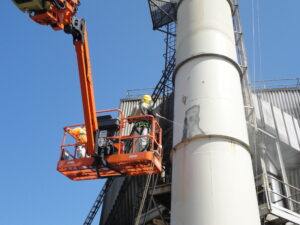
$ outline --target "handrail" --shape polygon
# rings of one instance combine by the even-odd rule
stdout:
[[[107,112],[118,111],[121,116],[121,120],[125,119],[124,118],[124,115],[122,111],[123,110],[117,109],[119,108],[115,108],[113,109],[104,110],[100,111],[96,111],[96,114],[99,114]]]
[[[284,200],[286,200],[292,202],[297,205],[300,206],[300,202],[292,198],[294,196],[296,196],[300,194],[300,189],[281,180],[269,174],[268,174],[263,173],[256,176],[255,179],[256,180],[262,179],[264,187],[264,189],[260,191],[257,192],[257,195],[262,193],[265,192],[267,199],[267,201],[270,201],[270,203],[275,204]],[[274,180],[282,184],[287,186],[298,193],[288,196],[281,193],[279,193],[273,190],[269,185],[270,180]],[[274,195],[276,195],[282,197],[281,199],[274,201],[273,202],[270,196],[270,193]],[[266,177],[266,179],[263,178]],[[266,183],[267,182],[269,183]]]
[[[114,108],[116,109],[111,109],[99,111],[95,112],[98,114],[115,111],[119,113],[119,120],[120,122],[118,130],[118,135],[106,137],[111,140],[115,140],[114,144],[118,150],[118,154],[126,154],[123,150],[124,141],[129,140],[133,140],[139,138],[142,136],[148,138],[151,143],[151,148],[147,151],[152,151],[157,150],[156,152],[160,157],[162,154],[162,129],[159,124],[153,115],[143,115],[133,116],[125,118],[123,113],[120,109]],[[148,121],[151,127],[151,132],[146,135],[135,135],[123,136],[123,130],[126,124],[136,123],[140,121]],[[75,127],[83,126],[86,124],[80,123],[82,124],[69,125],[64,127],[64,134],[61,146],[61,151],[60,158],[62,155],[63,149],[74,146],[74,147],[79,144],[77,143],[66,144],[68,134],[75,139],[75,137],[67,132],[67,129]],[[73,156],[72,154],[72,158],[76,159],[76,148]],[[135,152],[135,148],[134,146],[132,152]],[[82,145],[86,145],[83,142]]]
[[[83,123],[80,124],[70,125],[64,127],[63,129],[66,130],[67,128],[78,127],[86,125]]]
[[[294,202],[300,205],[300,202],[297,201],[288,197],[289,196],[286,196],[277,192],[274,192],[271,188],[269,191],[274,194],[279,196],[283,198],[282,199],[275,201],[272,203],[276,203],[281,201],[285,199],[289,200],[290,201]]]
[[[252,88],[259,91],[266,89],[273,88],[296,88],[300,86],[300,78],[288,78],[286,79],[282,79],[264,80],[260,80],[252,82],[251,85]]]
[[[293,188],[293,189],[297,189],[295,190],[300,191],[300,189],[294,186],[284,182],[273,176],[268,174],[267,176],[283,184]]]

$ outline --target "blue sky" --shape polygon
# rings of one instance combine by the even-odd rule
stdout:
[[[11,1],[2,1],[0,8],[1,21],[0,50],[0,90],[1,106],[0,117],[2,122],[1,137],[2,142],[0,167],[2,174],[0,184],[0,225],[69,225],[82,224],[104,182],[100,180],[77,182],[70,181],[55,170],[62,138],[62,126],[82,122],[83,118],[75,52],[71,37],[62,32],[55,32],[48,27],[39,25],[30,20],[27,15],[20,12]],[[164,37],[161,33],[152,31],[152,27],[148,7],[146,0],[90,1],[83,1],[78,16],[86,18],[87,24],[97,109],[118,108],[120,98],[125,97],[126,90],[155,86],[161,75],[163,64]],[[299,77],[299,59],[298,54],[300,37],[299,26],[300,16],[299,12],[300,2],[296,0],[290,0],[288,4],[278,0],[252,1],[241,1],[241,10],[251,73],[255,72],[256,79],[265,79],[294,78]],[[97,218],[94,224],[99,223]]]

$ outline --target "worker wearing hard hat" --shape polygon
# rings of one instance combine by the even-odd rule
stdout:
[[[85,158],[86,156],[86,150],[84,145],[88,142],[87,141],[86,131],[85,127],[78,127],[71,129],[72,128],[67,128],[66,131],[75,138],[76,142],[76,146],[77,158]]]
[[[150,95],[144,95],[141,99],[141,100],[138,105],[134,108],[131,114],[131,116],[146,115],[151,115],[162,118],[159,114],[154,111],[153,107],[153,103],[152,99]]]
[[[132,130],[131,134],[134,136],[140,136],[140,138],[135,138],[134,143],[135,148],[136,152],[146,151],[149,147],[150,141],[148,137],[144,137],[150,133],[150,125],[149,120],[142,120],[137,122],[136,122]],[[153,103],[152,99],[150,95],[144,95],[141,99],[139,103],[134,108],[131,114],[131,116],[150,115],[152,115],[156,117],[164,118],[154,111],[153,107]]]

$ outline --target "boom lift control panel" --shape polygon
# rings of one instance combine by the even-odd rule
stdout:
[[[41,25],[50,25],[55,31],[64,30],[68,34],[72,34],[77,57],[85,124],[81,124],[65,126],[60,156],[57,167],[58,171],[73,180],[84,180],[110,177],[113,176],[132,176],[158,173],[162,171],[162,131],[158,123],[152,115],[145,115],[129,117],[125,118],[121,110],[115,109],[96,112],[89,52],[85,20],[76,18],[77,8],[80,4],[79,0],[12,0],[20,10],[29,14],[30,18]],[[140,122],[147,123],[151,131],[145,135],[133,133],[126,133],[125,130]],[[84,135],[86,138],[80,138],[69,131],[75,127],[83,131],[77,135]],[[142,150],[138,146],[141,141],[147,141],[147,148]],[[114,112],[118,113],[117,119],[110,116]]]

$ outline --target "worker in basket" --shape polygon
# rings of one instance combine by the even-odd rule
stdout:
[[[86,150],[85,145],[87,142],[86,128],[83,125],[82,127],[78,127],[71,129],[72,128],[67,128],[66,131],[75,138],[76,142],[76,148],[77,158],[85,158],[86,156]]]
[[[136,121],[132,130],[131,135],[136,136],[141,136],[138,138],[134,138],[133,142],[135,147],[137,153],[138,152],[146,151],[149,149],[150,145],[150,141],[149,137],[145,136],[150,134],[150,130],[151,120],[147,120],[145,117],[145,120]],[[150,95],[144,95],[137,106],[132,110],[131,116],[150,115],[152,115],[159,118],[164,118],[156,112],[155,111],[153,107],[153,103],[152,99]]]

